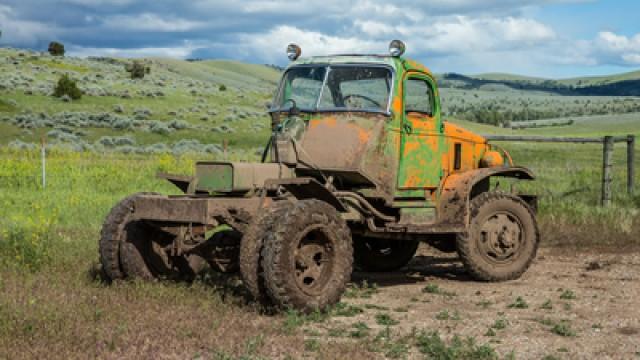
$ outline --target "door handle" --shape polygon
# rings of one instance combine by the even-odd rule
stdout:
[[[411,134],[413,130],[411,123],[407,122],[405,124],[404,122],[403,128],[407,134]]]

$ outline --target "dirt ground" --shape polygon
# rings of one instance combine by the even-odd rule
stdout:
[[[27,275],[0,272],[0,359],[60,358],[149,359],[374,359],[391,358],[426,359],[419,344],[420,332],[436,331],[449,346],[454,336],[473,338],[476,344],[486,344],[497,351],[500,358],[535,359],[640,359],[640,250],[571,250],[559,248],[543,248],[531,268],[519,280],[502,283],[482,283],[471,281],[455,256],[440,253],[423,246],[407,268],[397,272],[384,274],[356,273],[342,301],[343,313],[331,312],[331,316],[321,315],[320,319],[306,318],[296,314],[265,315],[260,313],[254,303],[245,301],[241,281],[235,276],[221,283],[207,279],[191,284],[166,282],[102,284],[86,276],[87,266],[64,268]]]
[[[541,249],[537,258],[528,272],[519,280],[502,283],[477,283],[469,279],[455,256],[433,252],[425,246],[419,250],[419,254],[404,271],[385,275],[356,274],[355,278],[379,284],[378,290],[368,299],[346,299],[350,303],[381,309],[398,321],[394,331],[410,333],[413,328],[438,330],[444,338],[455,335],[474,337],[478,343],[488,343],[504,357],[513,351],[517,359],[541,359],[548,356],[565,359],[640,359],[640,251],[599,252],[593,249],[587,252],[553,248]],[[376,328],[373,313],[368,311],[350,318],[344,323],[362,321]],[[422,358],[417,352],[410,351],[409,358]],[[332,318],[331,322],[342,321],[346,318]]]

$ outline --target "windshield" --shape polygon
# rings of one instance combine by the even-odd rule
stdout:
[[[392,74],[389,68],[384,67],[341,65],[334,66],[320,65],[316,66],[304,66],[291,68],[285,74],[275,103],[275,110],[286,110],[292,107],[294,101],[296,106],[302,110],[311,111],[354,111],[387,112],[392,81]]]

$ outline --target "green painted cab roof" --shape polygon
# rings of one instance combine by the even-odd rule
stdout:
[[[303,58],[301,58],[291,63],[287,68],[298,65],[321,64],[368,64],[385,65],[390,66],[397,71],[409,71],[413,70],[423,72],[433,77],[432,74],[428,68],[416,61],[400,57],[394,57],[387,55],[337,55],[333,56],[318,56]]]

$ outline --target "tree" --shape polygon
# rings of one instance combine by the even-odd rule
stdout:
[[[48,52],[53,56],[64,56],[65,52],[65,50],[64,45],[58,42],[52,41],[54,42],[50,42],[48,49]]]

